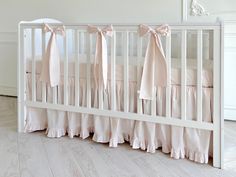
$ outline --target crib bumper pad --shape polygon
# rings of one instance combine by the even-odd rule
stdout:
[[[202,74],[202,86],[205,87],[212,87],[213,85],[213,79],[212,70],[210,69],[203,69]],[[197,84],[197,70],[195,69],[187,69],[187,78],[186,82],[188,86],[196,86]],[[171,73],[171,81],[172,85],[181,85],[181,69],[177,68],[172,68]],[[136,82],[138,77],[141,78],[141,75],[137,77],[137,70],[138,66],[133,65],[129,65],[129,81],[132,82]],[[116,72],[115,70],[116,76],[116,81],[123,81],[124,77],[124,73],[123,69],[124,69],[123,65],[116,65]],[[74,77],[75,75],[75,62],[71,61],[70,61],[68,65],[68,76],[70,77]],[[82,63],[81,62],[79,69],[80,72],[79,75],[80,78],[86,78],[86,65],[88,64]],[[36,73],[38,76],[41,72],[42,61],[41,63],[41,61],[36,61]],[[26,68],[26,72],[30,74],[32,70],[32,64],[31,60],[28,60]],[[111,68],[109,64],[108,65],[108,71],[107,75],[108,77],[108,81],[111,80]],[[61,73],[61,77],[63,77],[64,71],[64,64],[62,61],[60,69]],[[93,64],[91,64],[91,68],[93,68]],[[92,79],[93,78],[93,74],[91,74]],[[90,71],[93,73],[93,70]]]

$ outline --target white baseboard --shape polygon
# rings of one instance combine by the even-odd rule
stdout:
[[[231,120],[236,121],[236,107],[232,106],[225,106],[224,111],[224,119],[227,120]]]
[[[15,87],[1,86],[0,84],[0,95],[15,96],[17,96],[17,89]]]

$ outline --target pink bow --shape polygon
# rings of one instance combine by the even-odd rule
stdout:
[[[143,36],[147,34],[147,33],[151,33],[150,38],[146,52],[141,82],[140,90],[140,94],[139,98],[141,99],[145,99],[152,100],[153,98],[154,86],[166,86],[167,80],[167,66],[164,53],[161,42],[160,35],[165,36],[169,34],[170,33],[170,29],[168,25],[163,25],[155,29],[153,29],[148,26],[144,25],[140,25],[139,30],[140,37],[141,36]]]
[[[47,24],[45,24],[43,28],[44,33],[51,32],[51,34],[47,47],[45,54],[43,58],[41,74],[40,80],[44,82],[49,83],[51,87],[53,87],[59,85],[60,79],[60,61],[59,50],[57,46],[56,39],[56,35],[59,34],[63,36],[65,36],[65,30],[64,26],[53,28],[52,28]]]
[[[101,83],[101,80],[99,79],[102,72],[102,81],[104,85],[105,90],[107,86],[107,81],[108,65],[107,46],[107,44],[105,36],[106,35],[111,37],[113,34],[113,28],[111,25],[101,29],[97,28],[99,27],[92,26],[88,26],[88,32],[91,33],[97,33],[96,46],[95,58],[94,67],[94,73],[95,83],[97,87],[100,81]]]

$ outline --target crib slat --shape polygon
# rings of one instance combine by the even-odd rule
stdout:
[[[57,86],[56,86],[52,88],[53,90],[53,104],[57,104],[57,95],[58,89],[57,91]]]
[[[91,106],[91,36],[88,32],[87,34],[87,39],[86,37],[87,47],[87,62],[86,75],[87,93],[86,91],[87,95],[87,108],[90,108]]]
[[[81,54],[83,54],[85,57],[87,53],[86,52],[87,45],[86,47],[85,42],[87,38],[87,34],[85,32],[81,31],[80,36],[80,40],[81,44],[84,44],[80,46]]]
[[[32,41],[32,75],[31,73],[32,79],[32,100],[33,102],[36,101],[36,79],[35,81],[36,77],[35,79],[36,74],[35,61],[35,30],[33,27],[31,35],[32,39],[31,37]]]
[[[53,104],[57,104],[58,102],[58,93],[61,93],[57,90],[59,90],[57,86],[56,86],[52,88],[52,98]],[[65,99],[65,94],[64,96],[64,101]],[[65,49],[65,45],[64,43],[64,47]],[[64,65],[65,67],[65,62]],[[64,76],[65,78],[65,75]],[[65,88],[64,89],[65,91]]]
[[[129,40],[130,44],[130,52],[129,50],[130,56],[132,56],[133,58],[134,54],[134,33],[132,32],[128,35],[130,36]]]
[[[197,35],[197,120],[201,122],[202,120],[202,30],[198,30]]]
[[[64,51],[65,55],[64,62],[64,105],[68,105],[68,39],[67,34],[64,38]]]
[[[129,32],[127,31],[123,33],[124,37],[123,52],[124,50],[124,112],[128,112],[129,108],[129,76],[128,78],[129,70]]]
[[[104,82],[102,82],[102,71],[100,71],[99,74],[99,78],[98,93],[98,97],[99,97],[98,101],[99,105],[99,109],[103,109],[103,103],[104,101],[103,96],[104,84],[99,84]],[[90,48],[92,49],[92,43]]]
[[[137,86],[138,90],[140,88],[141,80],[141,72],[142,74],[141,68],[142,70],[141,66],[141,62],[143,58],[142,55],[142,43],[143,45],[142,41],[143,43],[142,37],[138,37],[138,41],[137,46],[138,47],[137,51],[138,49],[137,53],[138,57],[137,64]],[[143,100],[139,99],[139,91],[137,94],[137,113],[140,114],[142,113],[142,101]]]
[[[113,35],[111,45],[111,108],[112,110],[116,110],[116,32],[113,32]]]
[[[44,31],[42,29],[41,37],[42,35],[42,61],[45,54],[46,46],[46,44],[45,46],[46,40],[46,36]],[[46,100],[46,83],[44,82],[42,82],[42,102],[44,102],[45,104]]]
[[[187,32],[186,30],[182,30],[181,41],[181,118],[182,120],[186,120],[186,76],[187,78],[186,69],[186,46],[187,48],[186,42],[186,38]]]
[[[152,116],[156,116],[156,101],[157,91],[156,93],[157,89],[155,86],[153,92],[152,98],[153,96],[153,100],[151,102],[151,114]]]
[[[99,84],[98,88],[99,86],[98,92],[99,96],[98,94],[99,98],[99,109],[103,109],[103,103],[104,99],[103,101],[103,95],[104,85],[103,84]],[[100,74],[99,76],[99,83],[103,83],[102,80],[102,78]]]
[[[80,70],[79,59],[79,39],[78,30],[75,30],[74,33],[75,37],[74,35],[75,45],[75,106],[79,106],[80,94],[79,80],[80,76],[79,78],[80,71],[79,68]]]
[[[169,34],[166,38],[166,53],[167,69],[167,80],[166,97],[166,117],[171,117],[171,34]]]

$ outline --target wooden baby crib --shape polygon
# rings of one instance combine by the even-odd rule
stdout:
[[[107,37],[108,68],[109,102],[105,103],[105,92],[102,84],[98,84],[97,94],[93,95],[94,89],[93,77],[92,73],[95,54],[96,33],[88,33],[88,24],[62,24],[65,28],[65,37],[57,36],[61,57],[60,66],[62,71],[61,76],[60,86],[52,87],[38,78],[41,63],[47,45],[49,36],[43,31],[44,23],[22,22],[19,25],[18,81],[18,131],[23,132],[27,123],[28,109],[30,108],[54,110],[106,117],[109,121],[116,120],[129,120],[136,124],[146,122],[161,125],[167,125],[171,127],[180,127],[184,130],[190,129],[207,131],[211,132],[209,136],[213,135],[213,155],[213,166],[221,168],[222,154],[223,80],[222,39],[223,26],[219,23],[209,24],[169,24],[171,30],[171,34],[161,37],[164,48],[165,58],[167,65],[167,73],[166,86],[162,88],[164,96],[161,103],[158,99],[158,88],[154,89],[152,100],[144,100],[139,98],[139,88],[141,84],[144,56],[149,35],[145,38],[138,36],[139,25],[135,24],[119,24],[113,25],[113,35],[109,38]],[[210,73],[205,76],[211,78],[212,85],[206,85],[211,89],[212,97],[210,102],[211,116],[211,120],[205,121],[204,87],[205,67],[209,67],[211,64]],[[193,114],[188,112],[188,88],[196,88]],[[179,98],[177,116],[173,112],[174,103],[172,86],[174,81],[178,89]],[[137,87],[136,92],[131,100],[130,80],[134,81]],[[121,80],[122,94],[117,95],[117,80]],[[84,92],[80,91],[81,87],[80,78],[83,77],[85,84]],[[49,23],[49,27],[57,27],[62,25],[57,23]],[[67,90],[72,89],[73,95],[73,101]],[[107,25],[94,24],[102,29]],[[70,77],[74,78],[73,85],[69,82]],[[178,70],[173,70],[173,65],[178,65]],[[122,106],[118,106],[118,99],[122,101]],[[160,115],[157,109],[165,109]],[[188,80],[191,73],[194,81]],[[131,101],[135,108],[131,110],[130,105]],[[155,27],[160,25],[159,24],[153,24],[149,26]],[[94,105],[95,96],[98,102]],[[158,108],[159,103],[162,104],[162,108]],[[147,104],[148,111],[144,111]],[[188,67],[195,68],[190,71]],[[208,36],[206,41],[204,36]],[[209,44],[204,44],[207,40]],[[80,101],[82,96],[84,101]],[[195,61],[189,58],[195,58]]]

